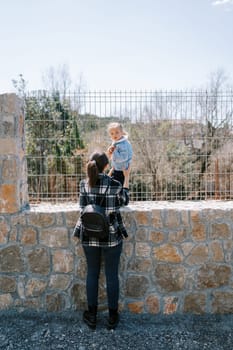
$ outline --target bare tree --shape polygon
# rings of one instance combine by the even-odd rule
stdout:
[[[53,92],[59,92],[64,95],[67,93],[71,86],[72,81],[71,78],[68,65],[66,64],[62,64],[55,68],[56,67],[49,67],[42,76],[42,80],[46,89],[47,90]]]
[[[228,95],[227,84],[228,80],[224,70],[220,69],[215,72],[211,73],[206,90],[199,95],[196,122],[196,132],[192,135],[187,135],[187,130],[184,130],[183,136],[189,144],[192,158],[193,158],[194,170],[196,174],[195,185],[192,192],[189,196],[194,199],[207,198],[215,195],[215,189],[218,193],[219,183],[219,177],[218,173],[219,169],[219,161],[215,159],[214,174],[210,180],[213,184],[205,187],[203,183],[206,183],[208,169],[210,168],[211,160],[218,150],[222,148],[224,144],[232,137],[232,129],[231,125],[232,115],[233,112],[230,104],[226,103],[228,97],[230,98],[231,94]]]

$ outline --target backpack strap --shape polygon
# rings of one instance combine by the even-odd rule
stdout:
[[[108,184],[102,198],[99,205],[102,206],[103,201],[108,190],[109,186],[109,184]]]
[[[102,206],[103,201],[107,192],[109,188],[109,182],[108,184],[102,198],[101,199],[100,204],[98,205]],[[92,204],[94,203],[90,203],[89,198],[88,200],[88,196],[84,185],[84,189],[85,195],[87,199],[87,204]]]

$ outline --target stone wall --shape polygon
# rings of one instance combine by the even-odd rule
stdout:
[[[23,104],[21,100],[14,94],[4,94],[0,96],[0,213],[15,213],[28,205],[27,178],[26,160],[25,153],[24,115]]]
[[[232,241],[233,223],[233,202],[192,202],[162,203],[134,203],[121,211],[129,233],[129,238],[125,240],[120,269],[121,296],[120,301],[121,309],[142,313],[183,313],[188,312],[200,314],[205,313],[233,313],[233,281],[232,274],[233,264]],[[72,236],[72,231],[79,214],[78,207],[46,206],[35,206],[20,213],[0,216],[0,308],[33,308],[40,310],[56,311],[71,309],[82,309],[86,306],[85,287],[86,264],[81,245]],[[105,279],[102,269],[100,281],[99,303],[101,308],[106,308]]]
[[[233,279],[232,275],[233,265],[233,202],[206,202],[149,202],[132,203],[121,211],[130,236],[124,243],[120,269],[120,283],[121,287],[120,304],[121,309],[141,313],[221,313],[233,313]],[[13,94],[0,95],[0,309],[30,309],[53,311],[83,309],[86,305],[85,281],[86,265],[81,245],[71,235],[79,214],[78,206],[54,206],[44,205],[28,207],[27,180],[24,140],[24,119],[22,102]],[[103,265],[100,280],[99,300],[100,308],[107,308]]]

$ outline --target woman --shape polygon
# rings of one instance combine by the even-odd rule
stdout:
[[[109,163],[108,156],[104,153],[94,152],[87,165],[87,179],[80,182],[80,208],[83,209],[88,203],[100,204],[104,194],[105,198],[102,205],[105,207],[106,213],[109,217],[110,221],[108,238],[100,239],[86,236],[82,229],[81,219],[77,223],[74,235],[80,238],[84,251],[87,263],[87,274],[86,285],[88,308],[83,314],[83,321],[92,329],[96,329],[96,321],[98,302],[98,289],[101,261],[101,256],[104,256],[109,314],[107,327],[114,330],[119,321],[118,305],[119,293],[119,285],[118,270],[121,252],[122,252],[122,240],[128,236],[120,213],[120,207],[128,204],[129,169],[124,172],[125,178],[123,186],[117,181],[105,174]]]

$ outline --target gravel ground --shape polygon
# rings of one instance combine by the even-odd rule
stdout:
[[[102,350],[106,349],[110,350],[115,349],[123,350],[130,349],[172,350],[173,349],[202,350],[206,349],[217,350],[225,349],[230,350],[233,348],[233,315],[207,315],[203,316],[183,315],[174,315],[170,316],[158,315],[139,315],[123,312],[117,329],[113,331],[105,330],[107,313],[99,313],[98,318],[98,324],[95,331],[91,331],[82,321],[82,314],[79,312],[47,313],[27,312],[19,313],[12,311],[2,311],[0,314],[0,349],[18,349],[22,350],[31,349],[35,350],[64,349],[70,350],[75,349],[79,350],[98,349]]]

